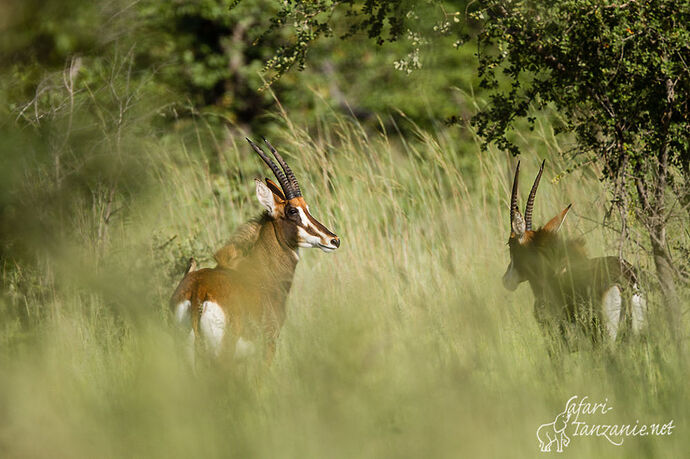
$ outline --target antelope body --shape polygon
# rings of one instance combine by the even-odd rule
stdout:
[[[627,261],[614,257],[588,258],[581,240],[563,240],[558,233],[571,207],[567,207],[538,230],[532,230],[532,213],[534,200],[544,166],[543,162],[529,195],[524,218],[518,208],[518,188],[519,166],[518,162],[513,183],[511,201],[511,232],[508,243],[510,251],[510,263],[503,277],[503,285],[512,292],[523,282],[528,282],[535,298],[534,313],[538,322],[547,334],[556,331],[562,334],[575,324],[594,338],[601,336],[614,341],[626,327],[637,334],[644,325],[646,313],[646,302],[638,289],[635,270]]]
[[[214,268],[196,270],[193,260],[171,299],[170,304],[176,320],[188,334],[192,361],[195,343],[199,341],[215,356],[240,357],[254,352],[257,338],[263,341],[267,359],[271,359],[275,349],[275,344],[286,316],[286,302],[299,258],[299,248],[318,247],[327,252],[333,251],[340,246],[340,239],[311,216],[293,173],[278,152],[266,141],[282,170],[256,145],[247,139],[256,152],[272,170],[280,183],[280,187],[268,178],[263,182],[256,179],[256,196],[266,210],[262,216],[240,227],[228,244],[214,255],[218,265]]]

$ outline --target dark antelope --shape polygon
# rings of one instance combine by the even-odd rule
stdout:
[[[646,302],[638,290],[634,268],[627,262],[616,257],[606,257],[588,258],[581,240],[562,240],[558,233],[572,205],[569,205],[538,230],[532,230],[532,217],[534,201],[544,166],[543,161],[528,198],[524,218],[518,208],[518,187],[519,165],[518,161],[513,183],[510,208],[511,232],[508,243],[510,252],[510,263],[503,277],[503,286],[513,292],[521,282],[528,282],[535,298],[534,315],[547,334],[556,330],[561,334],[576,324],[586,332],[594,332],[593,337],[606,336],[613,342],[625,326],[637,334],[644,324],[646,312]]]
[[[263,339],[267,360],[272,359],[277,338],[286,316],[286,302],[299,258],[299,248],[317,247],[328,253],[336,250],[340,244],[340,239],[311,215],[294,174],[281,156],[269,142],[265,141],[281,168],[258,146],[247,139],[260,158],[271,168],[280,186],[266,177],[265,182],[256,179],[256,196],[266,210],[260,217],[240,227],[228,244],[215,254],[216,268],[196,270],[193,260],[171,299],[171,307],[177,321],[189,334],[191,358],[194,354],[194,343],[200,341],[215,356],[239,357],[254,352],[255,339]]]

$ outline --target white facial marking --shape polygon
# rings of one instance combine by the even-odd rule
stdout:
[[[207,348],[217,357],[220,353],[226,326],[225,313],[219,305],[211,301],[207,301],[203,303],[199,326],[200,333]]]
[[[618,286],[613,286],[604,293],[602,301],[603,311],[603,318],[606,328],[606,330],[612,342],[615,341],[617,335],[620,318],[622,302],[622,297],[621,292]]]
[[[311,234],[299,225],[298,228],[298,247],[311,248],[317,247],[326,252],[334,251],[337,247],[330,243],[332,237],[324,233],[310,223],[311,222],[302,208],[297,207],[302,225],[309,228],[311,232],[316,233],[316,235]]]
[[[646,300],[642,294],[639,290],[636,283],[633,287],[635,292],[631,298],[632,314],[632,328],[635,333],[639,333],[645,324],[646,320],[647,308]]]
[[[175,320],[181,327],[186,328],[191,326],[191,301],[186,300],[176,305],[175,311]]]
[[[250,356],[254,354],[257,349],[252,341],[246,340],[241,337],[236,341],[235,351],[235,355],[234,353],[235,358],[245,358]]]

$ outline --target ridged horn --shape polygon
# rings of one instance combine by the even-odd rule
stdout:
[[[297,196],[296,195],[291,186],[285,174],[260,147],[255,144],[248,138],[246,139],[255,151],[261,158],[269,167],[273,172],[279,183],[284,192],[286,199],[291,199]]]
[[[269,141],[264,138],[264,141],[283,169],[289,181],[291,186],[295,193],[295,197],[302,196],[300,188],[297,180],[294,174],[283,158],[271,144]]]
[[[531,190],[528,199],[525,210],[526,230],[532,230],[532,217],[534,201],[535,197],[539,184],[545,164],[545,160],[543,160],[538,173]]]
[[[518,185],[519,173],[520,161],[518,161],[515,172],[512,189],[511,200],[510,214],[511,228],[517,214],[519,214],[518,201]]]

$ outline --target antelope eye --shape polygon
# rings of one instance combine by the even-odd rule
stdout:
[[[294,207],[292,207],[288,209],[287,213],[292,216],[296,216],[298,214],[298,210]]]

